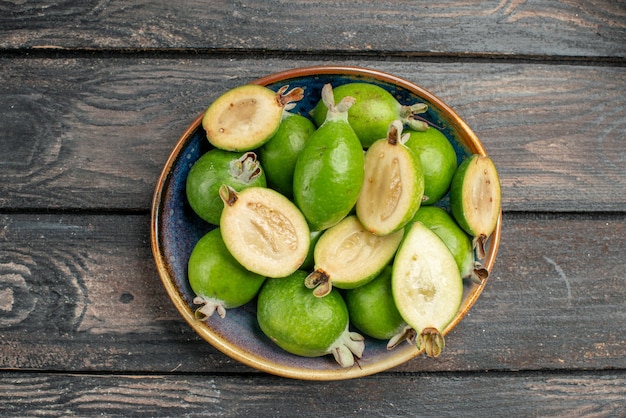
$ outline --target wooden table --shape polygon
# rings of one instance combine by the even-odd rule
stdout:
[[[492,416],[626,416],[626,5],[625,1],[450,1],[423,7],[422,2],[258,1],[0,1],[0,416],[80,415],[366,416],[459,415]],[[390,371],[351,381],[307,382],[266,375],[228,358],[201,339],[184,322],[168,298],[156,272],[149,241],[150,207],[154,186],[169,153],[182,132],[211,101],[227,89],[279,70],[322,64],[354,65],[390,72],[425,87],[451,105],[474,130],[500,169],[503,192],[503,230],[499,256],[484,293],[468,315],[448,337],[445,353],[437,359],[420,357]]]

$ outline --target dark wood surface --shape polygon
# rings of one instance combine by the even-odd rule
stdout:
[[[215,416],[435,416],[626,416],[626,3],[622,1],[524,2],[443,2],[426,6],[418,2],[199,2],[0,1],[0,416],[80,415]],[[267,375],[230,359],[199,338],[178,314],[160,283],[150,248],[150,203],[159,173],[182,131],[224,90],[276,71],[328,63],[368,67],[392,73],[417,83],[443,99],[472,127],[499,168],[503,192],[503,240],[488,285],[468,316],[448,335],[446,351],[439,359],[417,358],[387,372],[347,382],[304,382]]]

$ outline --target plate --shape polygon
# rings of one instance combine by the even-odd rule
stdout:
[[[258,370],[284,377],[307,380],[335,380],[356,378],[373,374],[398,366],[421,354],[414,345],[404,343],[391,350],[387,350],[386,342],[367,338],[363,357],[350,368],[340,368],[331,355],[314,358],[299,357],[283,351],[262,333],[256,321],[256,307],[254,301],[237,309],[228,309],[225,319],[215,315],[205,322],[197,320],[194,315],[193,293],[187,279],[187,261],[196,242],[213,227],[196,216],[187,202],[185,194],[186,177],[194,162],[211,147],[201,125],[201,113],[180,137],[162,171],[154,192],[151,217],[151,245],[160,278],[169,296],[182,316],[198,335],[229,357]],[[428,105],[428,111],[421,115],[429,122],[441,128],[455,148],[459,162],[472,153],[487,155],[480,141],[464,121],[444,102],[420,86],[394,75],[366,68],[335,66],[317,66],[294,69],[269,75],[251,82],[276,90],[284,85],[304,88],[305,96],[292,111],[307,115],[318,101],[324,84],[331,83],[334,87],[349,82],[364,82],[376,84],[388,90],[403,104],[421,101]],[[465,282],[463,301],[458,314],[442,333],[447,334],[459,323],[479,297],[488,280],[480,284]],[[493,268],[500,240],[501,214],[496,229],[487,243],[487,253],[482,265],[489,271]],[[441,205],[448,205],[445,197]]]

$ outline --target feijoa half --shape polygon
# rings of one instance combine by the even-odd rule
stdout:
[[[262,331],[270,340],[289,353],[307,357],[319,357],[330,353],[342,367],[351,367],[354,363],[354,357],[360,358],[364,350],[364,338],[358,333],[349,331],[349,313],[342,297],[336,289],[323,298],[316,298],[303,284],[306,272],[300,270],[284,278],[267,280],[258,295],[257,312],[257,321]]]
[[[494,163],[488,156],[477,154],[472,154],[460,164],[453,177],[450,189],[450,206],[453,217],[464,230],[473,237],[478,258],[482,259],[485,255],[484,247],[487,240],[496,228],[501,209],[501,191],[498,173]]]
[[[307,255],[310,241],[310,232],[304,216],[292,202],[279,193],[269,188],[252,187],[239,192],[224,184],[218,191],[224,203],[224,208],[220,221],[221,232],[226,246],[233,256],[248,270],[267,277],[284,277],[296,271],[304,261]]]
[[[437,357],[445,347],[445,341],[442,333],[458,312],[463,296],[463,282],[454,258],[442,240],[431,230],[420,222],[416,222],[410,228],[394,260],[392,275],[392,292],[396,306],[402,317],[417,333],[416,344],[419,350],[424,349],[428,356]]]
[[[211,144],[218,148],[230,151],[248,151],[259,147],[271,138],[278,128],[282,119],[283,112],[288,104],[302,99],[304,93],[302,88],[298,87],[287,92],[289,86],[283,86],[276,92],[266,87],[253,84],[247,84],[230,90],[218,97],[207,109],[202,120],[202,125],[206,132],[207,138]]]
[[[196,318],[204,320],[212,316],[215,310],[222,319],[226,314],[227,309],[239,307],[249,302],[255,297],[264,281],[265,277],[251,272],[246,269],[230,254],[223,241],[219,228],[216,228],[204,235],[195,245],[188,261],[188,278],[190,286],[196,295],[193,301],[196,305],[201,305],[195,312]]]
[[[408,139],[408,135],[402,137],[402,130],[403,126],[401,120],[395,120],[389,127],[386,139],[381,139],[373,143],[366,153],[364,167],[364,179],[360,194],[356,204],[356,213],[363,226],[369,231],[377,235],[386,235],[401,229],[413,217],[420,206],[424,190],[424,179],[420,161],[415,155],[404,143]]]
[[[314,250],[315,270],[307,276],[305,284],[308,288],[314,289],[313,293],[318,297],[322,297],[328,294],[333,286],[344,289],[350,289],[363,285],[377,276],[380,272],[391,260],[396,252],[404,234],[403,230],[384,236],[377,236],[366,230],[355,215],[350,215],[334,226],[325,231],[318,240]]]

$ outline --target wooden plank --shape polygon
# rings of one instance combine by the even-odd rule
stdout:
[[[145,215],[109,216],[4,214],[0,219],[0,369],[88,372],[102,371],[117,372],[249,372],[253,370],[223,355],[199,338],[183,320],[168,299],[155,270],[149,246],[149,217]],[[623,308],[626,292],[624,288],[626,219],[623,215],[505,215],[502,241],[495,268],[482,295],[467,317],[447,337],[446,351],[437,359],[418,357],[397,368],[396,372],[451,371],[623,369],[626,363],[626,313]]]
[[[623,401],[626,394],[626,378],[621,371],[599,373],[589,372],[540,374],[530,373],[425,374],[386,374],[344,382],[308,382],[243,375],[87,375],[8,373],[0,373],[0,412],[4,416],[90,416],[95,415],[152,416],[335,416],[340,409],[343,416],[373,416],[396,417],[415,416],[504,416],[514,409],[517,416],[593,416],[598,417],[623,416],[626,412]],[[393,390],[380,391],[384,386]]]
[[[230,50],[245,52],[252,50],[313,53],[418,55],[468,55],[536,56],[540,55],[595,58],[618,57],[623,60],[626,55],[624,40],[626,10],[622,1],[594,1],[552,2],[547,0],[531,2],[473,1],[448,1],[436,4],[425,4],[408,0],[367,2],[359,5],[333,0],[312,3],[304,0],[277,3],[271,2],[190,1],[170,3],[146,0],[135,2],[130,6],[122,2],[90,2],[66,0],[62,2],[42,1],[3,2],[0,6],[0,49],[130,49],[169,48],[217,51]]]
[[[145,210],[149,208],[154,186],[167,157],[184,129],[220,94],[228,89],[273,72],[321,63],[309,61],[277,59],[211,60],[186,58],[176,59],[79,59],[0,58],[0,96],[2,100],[0,171],[0,209],[106,209]],[[457,111],[475,131],[500,169],[504,198],[504,211],[625,211],[623,192],[626,188],[626,161],[623,156],[626,130],[626,69],[617,67],[560,66],[535,64],[403,62],[345,61],[344,65],[360,65],[392,73],[417,83],[439,96]]]

